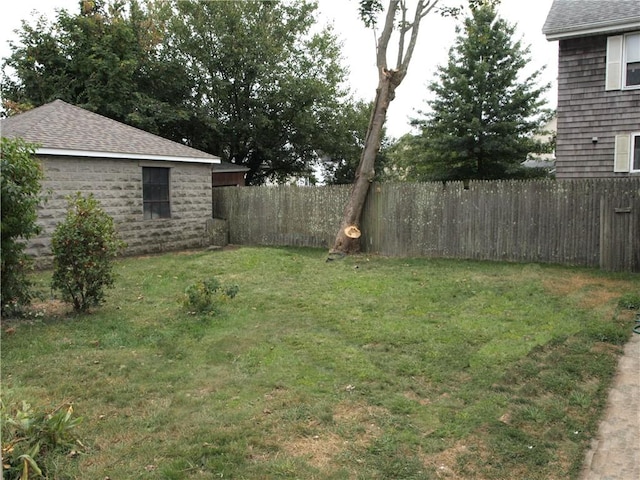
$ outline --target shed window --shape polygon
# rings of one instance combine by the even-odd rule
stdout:
[[[143,181],[143,199],[144,219],[171,218],[170,199],[170,183],[169,185],[170,172],[170,168],[142,167]]]

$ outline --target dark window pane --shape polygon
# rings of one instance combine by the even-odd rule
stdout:
[[[640,62],[627,63],[626,82],[626,86],[636,86],[640,85]]]
[[[168,202],[169,200],[168,190],[167,186],[161,185],[147,185],[143,191],[143,199],[146,201],[161,201]]]
[[[169,168],[143,167],[143,206],[145,219],[166,218],[170,218],[169,172]]]
[[[159,218],[169,218],[170,216],[170,209],[169,202],[161,202],[163,203],[158,203],[158,212]]]
[[[640,135],[634,137],[633,150],[633,165],[632,169],[635,170],[640,170]]]
[[[143,179],[144,183],[149,184],[163,184],[167,185],[169,178],[169,168],[159,168],[143,167]]]

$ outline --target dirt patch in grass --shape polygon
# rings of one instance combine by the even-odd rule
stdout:
[[[342,402],[335,407],[333,415],[334,429],[322,428],[316,422],[308,427],[318,433],[313,435],[295,438],[282,444],[283,450],[290,455],[304,458],[313,466],[317,468],[326,468],[336,456],[349,449],[355,447],[359,449],[364,448],[381,435],[382,430],[378,423],[378,419],[388,414],[384,408],[349,402]],[[346,432],[341,435],[332,430],[335,430]]]
[[[283,444],[283,449],[290,455],[305,458],[309,464],[317,468],[325,468],[330,464],[332,459],[342,451],[345,447],[345,440],[335,433],[325,431],[318,435],[314,435],[310,437],[297,438]]]
[[[47,317],[62,317],[72,313],[73,309],[72,305],[57,299],[49,299],[51,300],[33,302],[29,309],[34,315],[41,314]]]
[[[468,439],[455,444],[451,447],[435,455],[423,455],[422,461],[426,468],[436,472],[437,478],[442,478],[454,480],[463,480],[468,478],[469,471],[462,474],[458,471],[459,457],[468,455],[472,452],[468,446]],[[476,443],[474,450],[473,456],[486,455],[486,450],[481,444]],[[477,480],[482,480],[483,477],[478,474],[478,472],[474,472],[473,478]],[[484,453],[478,453],[478,451],[485,451]]]
[[[591,350],[595,353],[611,355],[618,355],[622,352],[622,348],[620,346],[607,343],[603,342],[598,342],[594,344]]]
[[[348,402],[342,402],[335,407],[333,418],[337,426],[343,425],[349,427],[353,427],[364,431],[358,437],[357,443],[363,445],[367,445],[381,434],[381,429],[378,424],[378,419],[385,417],[389,413],[383,408],[364,404]]]
[[[73,314],[73,308],[71,304],[55,299],[40,301],[33,301],[26,309],[22,317],[8,317],[1,320],[4,335],[11,335],[17,332],[21,324],[32,324],[33,320],[42,319],[59,319]]]

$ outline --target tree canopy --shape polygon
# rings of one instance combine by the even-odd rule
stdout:
[[[173,2],[171,20],[169,24],[169,40],[183,64],[187,65],[194,82],[194,100],[203,118],[209,125],[207,138],[194,140],[199,148],[217,153],[227,160],[250,168],[249,183],[259,183],[266,177],[283,179],[290,175],[311,175],[310,164],[318,158],[318,151],[331,151],[341,123],[347,91],[340,89],[347,73],[340,63],[340,49],[336,38],[328,28],[311,33],[315,22],[316,3],[301,0],[294,2]]]
[[[344,85],[347,71],[341,64],[339,41],[329,28],[317,28],[315,22],[316,2],[300,0],[224,2],[95,0],[81,2],[77,15],[61,10],[52,23],[42,17],[33,25],[23,22],[18,41],[11,45],[12,53],[5,61],[3,88],[5,110],[12,113],[43,104],[58,98],[114,119],[219,156],[224,160],[249,167],[248,180],[249,184],[261,183],[267,179],[283,180],[291,176],[310,176],[320,153],[336,159],[350,151],[355,138],[341,135],[345,124],[351,125],[357,107]]]
[[[542,95],[550,86],[537,84],[540,69],[525,77],[524,70],[530,60],[529,50],[513,39],[515,28],[497,16],[494,6],[484,5],[472,10],[449,53],[448,64],[438,68],[438,78],[428,86],[435,98],[427,103],[431,110],[414,123],[422,129],[421,135],[415,138],[408,149],[414,157],[405,163],[410,178],[425,180],[453,180],[523,178],[543,173],[522,166],[529,153],[542,153],[546,146],[534,138],[549,118],[550,112],[544,109]]]
[[[323,174],[325,182],[329,184],[350,184],[355,180],[358,164],[364,145],[368,124],[373,106],[371,102],[366,102],[361,100],[353,103],[346,111],[340,130],[336,132],[334,148],[330,151],[323,154]],[[384,167],[386,159],[384,152],[380,151],[377,156],[375,162],[376,172],[380,172]],[[383,129],[382,140],[383,145],[390,143]]]
[[[189,117],[185,104],[190,95],[190,88],[184,67],[167,56],[161,46],[163,38],[162,27],[154,17],[135,0],[128,3],[126,9],[124,2],[107,3],[98,0],[89,2],[80,2],[80,11],[75,15],[61,9],[53,22],[41,16],[32,26],[24,20],[19,31],[19,42],[10,44],[12,54],[4,61],[3,92],[6,109],[20,111],[59,99],[117,120],[174,140],[180,140],[182,132],[176,130],[176,124]],[[13,75],[6,73],[13,68]]]

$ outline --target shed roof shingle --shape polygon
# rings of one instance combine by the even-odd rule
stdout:
[[[572,37],[610,33],[640,28],[640,0],[554,0],[542,30],[549,40],[555,40]]]
[[[20,137],[30,143],[40,144],[39,152],[53,154],[76,154],[80,156],[100,156],[157,160],[168,160],[205,163],[220,163],[220,158],[207,153],[166,139],[59,100],[57,100],[26,112],[0,121],[0,134],[5,137]]]

